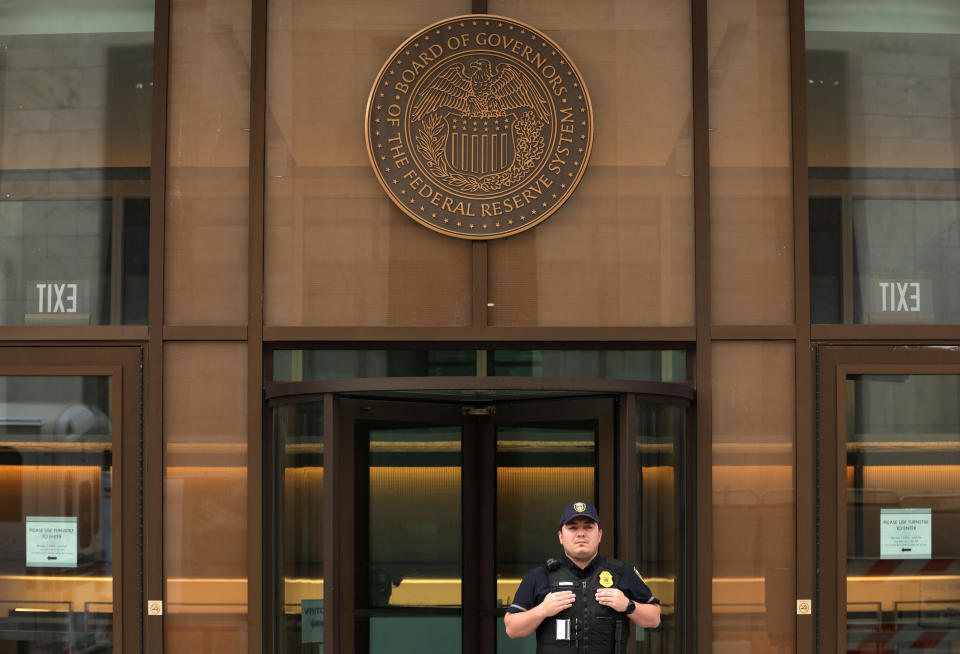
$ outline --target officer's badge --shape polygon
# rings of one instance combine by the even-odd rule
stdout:
[[[584,512],[586,509],[586,504],[581,502],[579,502],[574,504],[574,509],[578,512]]]
[[[608,571],[602,571],[599,576],[599,581],[600,585],[606,588],[613,586],[613,579],[612,574]]]

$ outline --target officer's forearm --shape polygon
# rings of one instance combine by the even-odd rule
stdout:
[[[636,626],[646,628],[654,628],[658,626],[660,622],[660,615],[661,613],[659,604],[645,604],[637,603],[636,608],[631,614],[627,616]]]
[[[546,616],[544,614],[540,606],[538,606],[526,611],[505,614],[504,620],[506,633],[509,638],[518,638],[527,636],[533,633],[540,625]]]

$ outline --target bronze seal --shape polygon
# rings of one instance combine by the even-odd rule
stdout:
[[[453,17],[420,30],[396,49],[378,74],[368,101],[365,126],[367,149],[376,175],[391,199],[410,217],[433,230],[458,238],[491,239],[515,234],[546,220],[570,197],[584,173],[592,146],[593,119],[589,95],[577,68],[563,50],[547,36],[524,23],[487,14]]]

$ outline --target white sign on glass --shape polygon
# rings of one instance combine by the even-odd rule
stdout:
[[[880,551],[881,559],[932,559],[932,516],[930,508],[907,509],[890,509],[882,508],[880,522]]]
[[[301,643],[323,643],[324,619],[324,599],[301,599],[301,616],[302,620],[301,631]]]
[[[26,567],[77,567],[77,534],[77,517],[47,517],[27,516],[26,521]]]

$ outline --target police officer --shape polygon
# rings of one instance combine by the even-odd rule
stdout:
[[[505,616],[506,633],[511,639],[537,633],[537,654],[622,654],[625,650],[632,623],[640,627],[654,628],[661,622],[659,601],[645,584],[634,566],[598,554],[602,533],[596,508],[591,504],[579,502],[563,508],[558,536],[565,554],[559,559],[549,559],[545,564],[531,570],[525,575]]]

